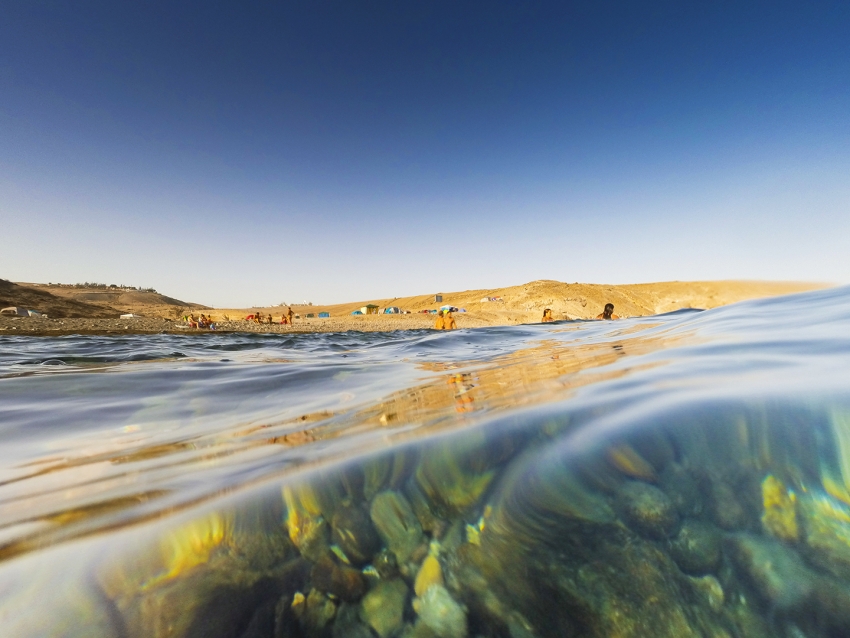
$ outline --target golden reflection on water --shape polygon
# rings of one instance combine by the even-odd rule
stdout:
[[[201,482],[205,472],[286,459],[252,482],[333,459],[352,456],[350,448],[325,449],[318,453],[282,455],[282,449],[296,451],[301,447],[360,434],[378,434],[383,441],[359,442],[358,452],[366,452],[387,441],[423,436],[475,423],[480,417],[536,404],[562,400],[582,386],[627,375],[643,366],[612,365],[681,343],[687,336],[654,332],[655,325],[640,324],[612,330],[606,343],[544,339],[529,347],[485,361],[422,363],[417,366],[425,374],[421,384],[391,394],[378,403],[339,410],[324,409],[277,422],[237,426],[207,435],[185,437],[169,442],[148,442],[131,424],[109,439],[88,442],[85,447],[21,464],[0,486],[0,560],[60,541],[144,520],[163,513],[152,502],[163,498],[165,512],[215,496],[219,489],[200,495],[182,495],[178,486],[185,476]],[[581,331],[572,326],[557,331],[575,333],[580,339]],[[628,464],[628,453],[619,451],[619,463]],[[176,547],[175,556],[196,555]],[[182,558],[171,561],[179,567]]]

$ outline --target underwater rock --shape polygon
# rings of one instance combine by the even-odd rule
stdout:
[[[707,479],[709,491],[709,509],[713,520],[721,529],[732,531],[744,529],[747,523],[747,515],[734,490],[722,480],[715,480]]]
[[[655,487],[639,481],[630,481],[623,484],[618,491],[617,498],[618,509],[629,526],[643,536],[658,540],[667,539],[675,530],[679,521],[679,516],[673,503],[664,492]]]
[[[801,495],[799,510],[804,539],[803,552],[810,563],[850,583],[850,507],[823,492],[811,491]]]
[[[669,541],[669,550],[672,557],[682,571],[689,574],[699,575],[714,572],[719,564],[722,551],[720,534],[714,527],[709,524],[689,519],[684,522],[675,537]]]
[[[430,553],[423,562],[415,579],[414,590],[417,596],[423,596],[428,589],[432,586],[437,585],[444,586],[441,566],[438,559]]]
[[[362,566],[369,562],[374,554],[380,550],[381,542],[369,515],[363,508],[351,505],[346,505],[337,509],[332,521],[332,541],[337,544],[352,564]]]
[[[408,586],[400,579],[394,579],[378,583],[360,602],[360,617],[367,624],[382,638],[386,638],[394,633],[402,627],[404,607],[408,594]]]
[[[397,491],[387,490],[376,495],[371,504],[370,515],[379,535],[385,544],[396,556],[399,563],[405,563],[424,540],[421,526],[405,497]]]
[[[319,636],[324,634],[326,629],[334,618],[336,614],[336,604],[322,592],[312,589],[302,604],[293,607],[300,624],[307,636]]]
[[[399,572],[398,562],[394,553],[387,549],[383,549],[374,557],[373,566],[381,578],[386,579],[390,579],[398,576]]]
[[[329,548],[329,532],[327,524],[321,514],[321,508],[313,491],[306,487],[297,490],[285,486],[282,491],[286,509],[286,527],[291,540],[305,558],[316,561],[326,554]]]
[[[351,567],[336,564],[330,557],[324,557],[315,563],[311,571],[311,580],[314,587],[320,591],[333,595],[346,602],[355,602],[362,597],[366,589],[366,582],[362,573],[358,570]]]
[[[373,633],[360,619],[358,605],[343,603],[338,609],[335,622],[332,628],[332,638],[373,638]]]
[[[772,475],[768,475],[762,483],[763,511],[761,522],[766,532],[781,540],[796,541],[799,536],[798,526],[796,516],[796,496],[794,492],[787,489],[781,481]]]
[[[697,516],[704,510],[703,496],[697,481],[692,472],[676,463],[670,463],[663,471],[660,478],[660,487],[673,502],[682,517]]]
[[[449,518],[461,515],[471,506],[477,502],[494,477],[494,471],[490,470],[483,471],[472,465],[464,455],[456,453],[452,448],[445,446],[434,450],[422,459],[415,473],[415,480],[430,504],[433,511],[443,518]]]
[[[623,474],[630,478],[655,483],[658,479],[655,468],[628,444],[622,443],[611,447],[606,450],[606,458],[611,465]]]
[[[432,532],[440,530],[445,525],[445,521],[436,515],[431,508],[428,499],[422,491],[414,476],[405,483],[404,492],[408,499],[414,512],[422,527],[427,532]]]
[[[708,603],[712,610],[716,612],[721,610],[725,601],[725,595],[722,587],[719,581],[713,576],[708,575],[700,577],[692,577],[689,579],[696,591],[700,593]]]
[[[464,638],[467,634],[467,622],[466,611],[454,600],[449,592],[441,584],[431,584],[423,595],[413,601],[413,607],[419,617],[419,621],[432,631],[434,636],[441,638]]]
[[[813,575],[796,552],[778,541],[750,534],[739,534],[726,538],[725,547],[731,557],[736,568],[765,603],[773,607],[784,609],[798,606],[810,596],[814,583]]]

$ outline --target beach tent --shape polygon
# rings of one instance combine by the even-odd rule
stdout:
[[[353,310],[355,311],[351,312],[351,315],[363,315],[364,313],[360,310]]]
[[[307,313],[306,316],[306,318],[314,318],[314,313]]]
[[[318,315],[319,318],[328,318],[330,317],[330,313],[328,312],[320,312]]]
[[[30,316],[27,310],[20,307],[7,307],[0,310],[0,315],[5,316]]]
[[[441,306],[440,310],[446,311],[457,312],[459,308],[449,305],[443,305],[445,306]]]
[[[399,308],[397,307],[388,307],[384,309],[384,314],[400,314],[401,312]]]
[[[377,305],[369,304],[360,309],[362,314],[366,315],[373,314],[378,314],[379,308]]]

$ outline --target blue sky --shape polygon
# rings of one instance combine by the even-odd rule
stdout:
[[[792,2],[635,3],[449,2],[49,3],[3,2],[0,27],[0,277],[21,281],[93,281],[149,286],[176,297],[219,306],[261,304],[308,299],[317,303],[510,285],[540,278],[606,283],[732,278],[815,280],[848,283],[850,215],[850,9],[846,3]]]

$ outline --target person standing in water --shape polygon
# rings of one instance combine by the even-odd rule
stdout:
[[[437,318],[434,327],[435,330],[446,330],[444,317],[444,313],[441,309],[437,314]]]
[[[457,325],[454,318],[451,310],[444,311],[444,330],[452,330],[457,329]]]
[[[614,305],[611,303],[607,303],[604,308],[603,313],[597,315],[596,319],[609,320],[614,320],[621,318],[617,315],[613,314],[614,309]]]
[[[543,312],[542,322],[553,322],[554,320],[551,309],[547,308],[546,307]]]

